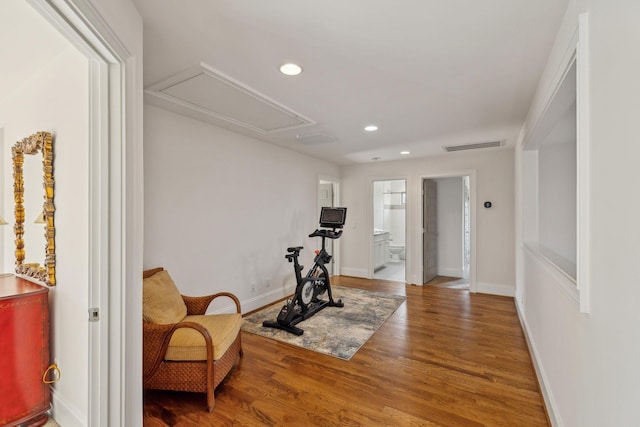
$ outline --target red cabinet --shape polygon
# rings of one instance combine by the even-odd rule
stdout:
[[[14,276],[0,277],[0,426],[15,426],[29,421],[36,425],[47,420],[45,412],[50,409],[50,385],[44,383],[43,377],[49,365],[49,323],[48,292],[47,288]]]

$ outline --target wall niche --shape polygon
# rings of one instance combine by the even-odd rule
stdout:
[[[590,194],[589,75],[588,12],[579,15],[576,29],[564,56],[563,65],[554,76],[554,88],[547,97],[538,119],[523,140],[522,163],[522,214],[523,222],[522,233],[524,250],[556,272],[563,290],[576,304],[580,312],[589,314],[590,308]]]
[[[564,76],[547,109],[526,143],[523,158],[524,175],[529,191],[525,192],[525,208],[528,212],[525,218],[525,245],[531,250],[544,257],[575,283],[577,279],[577,141],[576,63],[574,58]]]

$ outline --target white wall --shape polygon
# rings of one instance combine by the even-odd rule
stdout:
[[[361,248],[371,248],[372,210],[372,180],[407,178],[407,232],[406,239],[408,283],[420,283],[422,265],[421,230],[421,183],[423,177],[461,176],[475,173],[476,197],[475,203],[476,225],[476,267],[477,291],[513,295],[515,282],[514,261],[514,153],[512,149],[495,150],[476,150],[469,152],[460,152],[420,159],[361,164],[342,167],[343,203],[350,211],[342,239],[342,274],[360,277],[369,277],[371,253]],[[480,208],[485,200],[492,200],[494,207],[490,209]]]
[[[389,243],[390,246],[405,246],[406,222],[406,208],[390,208],[384,209],[385,223],[385,228],[390,231],[391,239]],[[406,182],[403,180],[397,180],[388,182],[389,191],[393,193],[406,192]],[[391,203],[394,204],[401,202],[401,194],[391,194],[390,199]]]
[[[637,100],[640,89],[640,52],[637,48],[637,41],[640,37],[640,3],[620,0],[589,0],[571,2],[539,89],[524,131],[532,127],[544,103],[545,96],[553,87],[552,81],[577,23],[579,12],[588,10],[590,23],[588,97],[590,101],[590,160],[587,166],[591,189],[588,210],[590,239],[587,243],[590,286],[590,314],[580,314],[578,304],[562,291],[561,278],[540,258],[521,249],[522,236],[518,235],[518,305],[534,355],[554,425],[563,426],[627,426],[640,425],[640,409],[637,398],[640,379],[640,342],[638,336],[640,289],[640,274],[636,268],[640,255],[638,219],[640,215],[637,168],[640,151],[637,128],[640,106]],[[518,203],[524,196],[519,163]],[[518,230],[522,227],[522,207],[518,206]]]
[[[88,326],[87,321],[88,279],[88,166],[86,160],[88,156],[88,61],[70,44],[53,62],[41,65],[41,70],[0,105],[5,144],[3,152],[3,187],[4,205],[12,207],[13,184],[10,147],[16,142],[38,131],[50,131],[54,138],[54,190],[56,245],[56,287],[49,288],[50,302],[50,321],[51,361],[57,363],[62,373],[61,380],[53,386],[53,404],[60,421],[64,426],[86,425],[88,413]],[[45,239],[41,237],[38,243],[28,242],[26,262],[31,259],[29,254],[36,250],[44,253]],[[3,253],[14,254],[13,239],[5,235],[3,242]],[[3,271],[14,271],[14,256],[5,256]],[[41,188],[42,182],[41,154],[36,161],[40,167],[38,182],[31,183]],[[26,220],[33,222],[38,211],[27,212]],[[48,37],[61,37],[52,28]]]
[[[11,228],[14,221],[14,215],[12,211],[13,201],[12,197],[13,193],[11,173],[12,169],[11,162],[11,156],[5,147],[3,122],[4,124],[4,119],[0,119],[0,194],[0,216],[9,224],[5,225],[0,225],[0,274],[10,273],[14,271],[13,264],[7,260],[13,260],[13,249],[11,249],[12,243],[8,243],[14,238],[13,229]]]
[[[292,265],[285,260],[286,247],[303,245],[302,262],[307,268],[311,266],[313,250],[319,248],[320,240],[307,237],[318,227],[317,194],[319,176],[340,176],[337,166],[166,111],[150,105],[145,105],[145,238],[144,268],[160,266],[167,268],[183,293],[189,295],[203,295],[225,290],[235,293],[241,300],[244,313],[292,293],[296,286]]]
[[[0,274],[13,274],[15,270],[15,234],[13,228],[15,221],[13,190],[13,170],[11,148],[14,142],[5,139],[5,127],[6,119],[0,111],[0,186],[0,216],[8,223],[5,225],[0,225]],[[4,109],[3,105],[0,101],[0,110]]]
[[[463,222],[464,218],[463,205],[463,186],[462,177],[452,177],[435,179],[437,187],[437,265],[438,275],[456,277],[463,277]]]

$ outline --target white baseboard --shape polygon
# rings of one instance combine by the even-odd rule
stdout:
[[[340,269],[340,274],[342,275],[361,278],[368,278],[368,271],[364,269],[348,268],[344,267]]]
[[[87,416],[83,414],[75,408],[70,405],[66,399],[62,396],[52,387],[51,389],[52,407],[52,418],[60,425],[66,427],[87,427]]]
[[[245,313],[261,308],[287,296],[294,292],[294,288],[291,288],[288,292],[283,289],[278,288],[252,298],[245,300],[241,301],[242,310],[244,314]],[[235,306],[233,311],[235,313]]]
[[[240,301],[243,314],[266,306],[293,293],[294,289],[293,287],[288,291],[278,288],[254,297]],[[236,313],[236,308],[234,303],[228,303],[221,307],[206,313],[209,314],[219,314]]]
[[[515,287],[510,285],[498,284],[483,282],[477,281],[476,292],[481,293],[511,297],[515,297]]]
[[[516,306],[517,312],[528,346],[531,358],[541,391],[549,419],[551,425],[555,427],[563,425],[557,417],[557,413],[556,409],[555,400],[551,391],[548,386],[547,376],[542,366],[539,361],[538,353],[534,341],[531,339],[528,326],[525,318],[523,314],[523,308],[520,302],[516,300]]]

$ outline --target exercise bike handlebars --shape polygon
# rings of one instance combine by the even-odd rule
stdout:
[[[335,231],[336,230],[320,229],[316,229],[314,232],[309,235],[309,237],[320,237],[334,239],[338,239],[342,234],[343,230]]]
[[[324,238],[337,239],[341,237],[343,229],[338,231],[325,229],[317,229],[308,236],[310,237],[323,237],[323,249],[324,247]],[[288,254],[285,255],[285,258],[290,262],[292,262],[294,258],[297,258],[303,248],[302,246],[298,246],[294,247],[288,247],[287,250]]]

